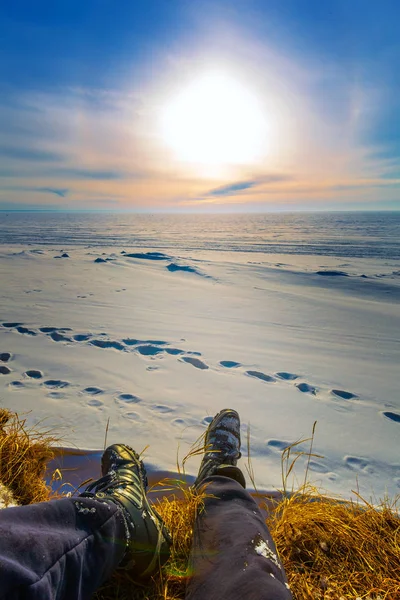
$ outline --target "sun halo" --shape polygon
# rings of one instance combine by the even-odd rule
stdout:
[[[197,79],[167,102],[161,113],[161,134],[164,141],[178,160],[189,163],[196,163],[214,168],[232,165],[251,164],[258,160],[266,151],[267,133],[267,123],[256,96],[236,80],[224,74],[218,73],[209,73]]]

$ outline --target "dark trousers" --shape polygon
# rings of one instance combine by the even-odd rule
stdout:
[[[0,510],[0,598],[10,600],[88,600],[101,583],[110,576],[123,557],[126,543],[124,519],[118,507],[90,499],[77,497]],[[187,588],[186,600],[243,600],[291,600],[282,564],[277,557],[275,547],[258,507],[250,495],[236,482],[227,477],[209,477],[204,508],[196,522],[191,560],[192,576]]]

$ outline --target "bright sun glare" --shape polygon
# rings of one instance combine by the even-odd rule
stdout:
[[[163,110],[161,117],[161,125],[163,138],[179,160],[217,167],[225,165],[248,164],[257,160],[265,150],[267,134],[267,125],[258,101],[252,93],[237,81],[223,74],[210,73],[195,81],[170,101]]]

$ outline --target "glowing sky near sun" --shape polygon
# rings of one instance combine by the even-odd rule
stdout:
[[[255,95],[246,87],[223,72],[209,72],[196,78],[176,96],[168,100],[162,110],[160,123],[162,136],[180,161],[197,164],[217,176],[224,174],[224,169],[237,165],[254,165],[266,154],[268,141],[267,118],[263,113]]]
[[[301,8],[297,2],[265,0],[197,2],[150,0],[144,4],[123,0],[117,5],[90,0],[59,5],[47,0],[32,4],[27,0],[17,0],[0,8],[1,53],[8,59],[0,63],[0,209],[80,209],[260,211],[267,210],[395,209],[400,207],[400,176],[399,79],[400,43],[395,24],[400,16],[400,5],[394,2],[346,3],[334,0],[328,4],[310,0]]]

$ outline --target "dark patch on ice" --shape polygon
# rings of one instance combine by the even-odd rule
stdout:
[[[58,329],[57,327],[46,327],[48,326],[39,328],[39,332],[40,331],[43,333],[51,333],[59,330]]]
[[[73,339],[78,342],[81,342],[89,340],[92,335],[90,334],[77,334],[73,336]]]
[[[353,393],[347,391],[334,389],[332,391],[331,389],[331,394],[335,396],[339,397],[343,399],[348,400],[355,398],[357,398],[357,395]]]
[[[7,375],[11,373],[11,369],[8,366],[4,365],[0,365],[0,374]]]
[[[121,343],[117,341],[113,341],[94,339],[96,340],[92,340],[88,343],[90,344],[103,349],[112,348],[121,351],[125,351],[125,348],[122,343]]]
[[[296,379],[300,376],[299,375],[287,372],[279,372],[275,374],[275,375],[281,379],[291,381]]]
[[[185,356],[186,357],[182,357],[182,360],[198,369],[204,370],[209,369],[209,366],[207,365],[202,361],[196,358]]]
[[[48,335],[53,341],[57,342],[61,342],[66,341],[64,342],[69,342],[73,341],[68,337],[62,334],[57,331],[55,331]]]
[[[399,423],[400,423],[400,414],[388,411],[384,411],[382,414],[387,418],[392,421]]]
[[[97,395],[105,393],[103,391],[103,390],[97,387],[93,386],[90,386],[84,389],[83,388],[83,393],[85,393],[91,395]]]
[[[136,348],[138,352],[142,355],[147,356],[154,356],[162,352],[163,352],[163,348],[161,348],[157,346],[149,344],[145,345],[141,345]]]
[[[347,277],[348,275],[346,272],[334,270],[326,270],[322,271],[317,271],[316,273],[317,275],[326,276],[336,277],[339,276],[343,277]]]
[[[212,416],[207,416],[203,418],[202,423],[202,424],[207,425],[208,425],[212,422],[213,418]]]
[[[132,394],[128,393],[122,393],[118,396],[118,400],[119,400],[126,403],[138,403],[141,401],[140,398]]]
[[[32,336],[36,336],[37,334],[36,332],[27,328],[23,326],[17,326],[15,329],[21,334]]]
[[[55,379],[52,379],[45,381],[44,384],[46,387],[53,388],[58,388],[56,389],[68,387],[70,383],[66,381]]]
[[[313,395],[316,395],[316,388],[313,386],[309,384],[305,383],[298,383],[300,384],[295,384],[296,386],[299,390],[300,391],[304,393],[309,393]]]
[[[184,353],[184,351],[177,348],[165,348],[165,352],[171,355],[179,355]]]
[[[67,252],[63,252],[65,253],[61,254],[61,258],[69,258],[69,254]]]
[[[234,368],[240,366],[242,364],[234,361],[226,360],[222,360],[224,361],[220,361],[220,365],[226,368]]]
[[[170,260],[170,257],[160,252],[147,252],[145,253],[125,253],[125,256],[131,258],[136,258],[140,259],[157,261],[162,260]]]
[[[274,377],[258,371],[248,370],[250,371],[246,371],[247,375],[261,380],[267,382],[274,382],[276,381]]]
[[[100,257],[97,258],[93,261],[96,263],[104,263],[108,262],[104,259]]]
[[[198,274],[198,275],[202,275],[195,268],[188,265],[177,265],[176,263],[172,263],[167,266],[167,269],[171,272],[175,272],[180,271]]]
[[[12,356],[10,352],[2,352],[4,353],[0,353],[0,361],[4,362],[8,362],[11,358],[11,356]]]
[[[25,375],[30,378],[35,379],[40,379],[43,377],[43,373],[39,370],[34,369],[30,369],[25,372]]]
[[[6,328],[15,328],[22,325],[22,323],[16,322],[6,322],[2,323],[2,326]]]

